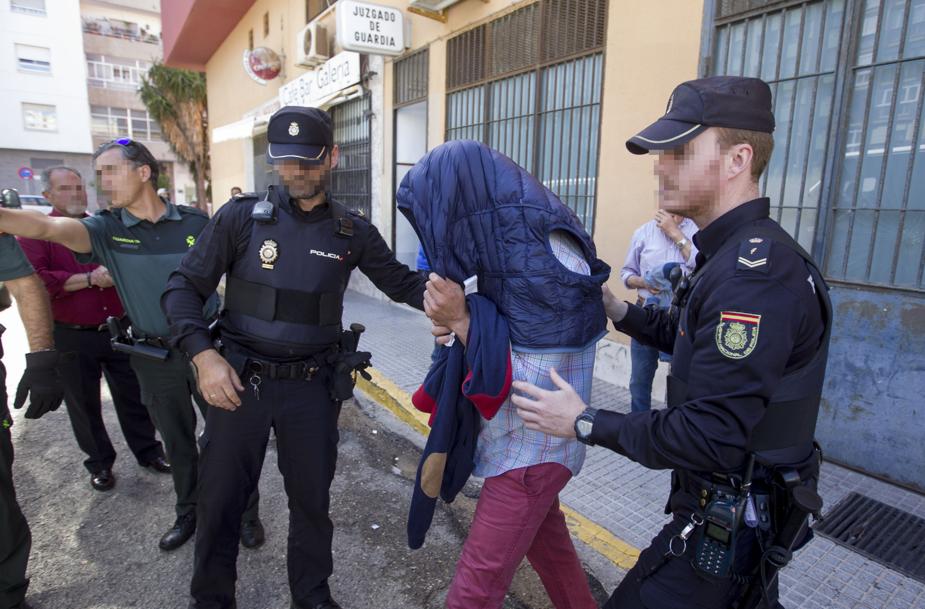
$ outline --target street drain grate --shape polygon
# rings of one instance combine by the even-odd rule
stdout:
[[[919,581],[925,583],[925,519],[859,494],[852,492],[845,498],[819,523],[814,527],[814,531],[879,563]]]

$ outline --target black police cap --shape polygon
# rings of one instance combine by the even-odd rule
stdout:
[[[686,82],[676,87],[669,100],[665,115],[628,140],[625,145],[632,154],[644,154],[651,151],[674,149],[693,139],[709,127],[722,127],[772,133],[775,127],[770,89],[766,82],[756,78],[725,76],[716,76]]]
[[[274,113],[269,120],[267,131],[268,146],[267,159],[269,163],[284,159],[296,159],[308,164],[322,164],[333,146],[333,129],[331,117],[327,112],[318,108],[295,106],[285,106]]]

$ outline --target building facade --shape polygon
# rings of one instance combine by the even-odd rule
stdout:
[[[163,137],[158,124],[147,112],[138,92],[143,78],[153,63],[161,59],[162,54],[159,0],[81,0],[80,5],[80,26],[82,35],[86,80],[84,87],[87,92],[90,117],[89,129],[94,149],[104,142],[123,137],[134,139],[148,147],[161,166],[161,186],[168,189],[172,201],[176,203],[191,203],[195,198],[193,179],[186,164],[178,160]]]
[[[80,11],[77,2],[53,2],[49,0],[3,0],[0,4],[0,114],[4,117],[0,137],[0,188],[15,188],[23,194],[41,194],[40,172],[47,167],[64,164],[75,167],[88,179],[92,179],[90,117],[80,24]]]
[[[778,124],[773,160],[760,186],[772,199],[774,215],[819,261],[831,283],[837,318],[818,436],[828,457],[903,484],[925,489],[925,449],[919,396],[925,391],[925,213],[918,155],[925,141],[921,125],[925,4],[911,0],[666,0],[662,2],[609,2],[605,0],[381,0],[375,4],[400,11],[405,21],[404,52],[397,56],[359,55],[360,71],[327,97],[292,94],[306,82],[320,82],[336,71],[329,61],[305,68],[302,30],[312,23],[325,27],[326,56],[347,61],[336,41],[338,3],[297,0],[244,0],[226,3],[221,27],[194,37],[219,0],[163,0],[166,61],[206,71],[208,81],[214,181],[218,194],[238,185],[250,190],[265,185],[265,120],[281,103],[320,100],[341,126],[336,139],[353,154],[334,188],[355,207],[366,209],[404,262],[412,263],[418,245],[413,232],[395,208],[394,193],[404,174],[428,150],[449,139],[478,139],[502,151],[533,173],[575,211],[596,240],[600,256],[618,271],[634,230],[655,214],[657,185],[651,157],[629,155],[624,140],[662,114],[673,86],[703,74],[759,75],[772,85]],[[619,384],[629,383],[629,348],[616,333],[600,343],[596,375]],[[242,70],[241,53],[256,46],[272,47],[283,59],[279,78],[258,84]],[[615,274],[609,286],[630,299]],[[665,391],[662,369],[654,391]]]

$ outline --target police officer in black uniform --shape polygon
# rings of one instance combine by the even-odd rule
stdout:
[[[814,261],[769,215],[769,199],[758,197],[758,180],[771,153],[774,121],[768,84],[754,78],[714,77],[682,83],[672,94],[666,114],[626,143],[632,154],[657,153],[656,169],[662,209],[694,219],[701,230],[693,237],[699,251],[695,274],[679,284],[674,308],[668,312],[626,304],[605,290],[605,307],[617,330],[674,355],[668,382],[668,409],[626,414],[587,408],[564,381],[554,392],[515,382],[515,402],[529,427],[607,447],[653,469],[673,469],[672,488],[666,510],[674,516],[652,542],[605,605],[605,609],[753,608],[778,606],[774,572],[788,561],[791,551],[808,540],[807,516],[822,507],[814,491],[820,457],[812,441],[823,383],[832,313],[826,286]]]
[[[329,490],[335,470],[340,402],[350,396],[351,357],[355,357],[356,337],[342,331],[343,296],[352,270],[358,267],[392,299],[423,309],[424,279],[396,260],[374,225],[330,198],[327,189],[340,152],[334,143],[330,115],[317,108],[283,107],[269,119],[267,157],[277,170],[280,184],[259,195],[239,195],[217,212],[170,280],[161,303],[171,323],[173,340],[194,359],[202,395],[212,404],[202,438],[197,537],[191,592],[195,609],[234,608],[238,528],[248,494],[256,487],[271,427],[275,432],[290,510],[288,569],[293,607],[304,609],[338,609],[326,582],[333,570],[331,549],[333,526],[329,516]],[[225,273],[227,290],[217,342],[200,316],[204,302]]]
[[[18,387],[14,407],[21,408],[29,397],[30,404],[25,413],[25,418],[38,418],[48,411],[58,408],[63,398],[63,385],[58,369],[60,356],[53,348],[53,328],[51,311],[44,285],[37,276],[14,238],[5,234],[0,236],[0,279],[16,298],[31,350],[26,356],[26,369]],[[31,532],[17,502],[12,476],[13,450],[11,431],[13,421],[7,406],[5,367],[0,362],[0,609],[27,609],[28,605],[24,599],[29,581],[25,576],[31,545]],[[0,335],[6,330],[0,325]],[[0,358],[4,352],[0,344]]]

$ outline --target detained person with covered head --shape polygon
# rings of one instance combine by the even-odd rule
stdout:
[[[340,159],[329,114],[322,109],[288,106],[277,111],[269,120],[267,159],[275,171],[277,183],[261,193],[240,194],[220,208],[170,280],[161,303],[171,323],[172,340],[192,358],[203,395],[211,403],[202,440],[201,499],[191,593],[195,609],[231,609],[236,605],[235,594],[238,528],[248,495],[256,489],[271,429],[275,434],[291,514],[287,558],[292,607],[299,609],[338,609],[327,582],[333,571],[330,493],[337,459],[338,419],[342,402],[352,396],[353,372],[367,367],[371,354],[357,351],[360,328],[344,332],[342,320],[344,294],[352,271],[358,268],[394,300],[423,309],[424,278],[397,261],[376,228],[360,214],[335,201],[330,193],[331,173]],[[224,274],[226,278],[226,297],[218,329],[214,331],[196,314]]]
[[[769,215],[770,200],[759,196],[758,180],[772,154],[774,121],[769,85],[755,78],[713,77],[682,83],[673,92],[665,115],[626,142],[633,154],[653,153],[661,209],[693,219],[700,228],[693,238],[698,250],[694,275],[680,284],[671,311],[640,307],[619,301],[605,288],[605,307],[616,329],[643,343],[672,354],[667,409],[624,414],[592,408],[564,381],[553,391],[524,383],[514,385],[523,394],[513,399],[530,428],[608,448],[653,469],[669,469],[673,471],[668,507],[673,518],[653,540],[606,604],[605,609],[778,608],[776,572],[809,537],[806,518],[822,506],[815,489],[820,459],[813,442],[827,356],[832,312],[825,284],[814,261]]]
[[[509,400],[512,378],[552,388],[548,369],[555,365],[574,385],[586,401],[590,397],[595,345],[605,332],[605,316],[599,292],[611,269],[597,258],[593,242],[575,214],[528,172],[500,153],[476,141],[454,141],[435,148],[407,173],[397,194],[398,206],[416,230],[432,270],[424,304],[437,336],[453,330],[457,340],[439,356],[414,398],[415,406],[431,413],[432,428],[418,473],[409,519],[409,545],[420,547],[438,496],[450,502],[471,474],[485,478],[474,518],[445,602],[450,609],[501,607],[517,566],[526,555],[541,578],[555,608],[596,608],[559,506],[558,494],[583,465],[584,447],[572,439],[559,439],[527,428]]]

